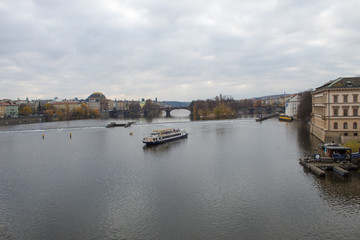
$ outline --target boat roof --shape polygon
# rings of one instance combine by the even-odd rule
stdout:
[[[326,146],[327,149],[332,150],[350,150],[352,149],[347,147],[341,146]]]
[[[160,132],[167,131],[171,131],[174,129],[172,128],[167,128],[167,129],[153,130],[153,132]]]

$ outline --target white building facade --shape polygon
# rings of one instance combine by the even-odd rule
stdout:
[[[297,117],[298,107],[300,103],[301,99],[301,96],[298,94],[294,96],[292,96],[286,100],[285,105],[285,114],[289,116],[296,117]]]

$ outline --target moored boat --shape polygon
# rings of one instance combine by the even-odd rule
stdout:
[[[135,123],[136,122],[121,123],[112,122],[110,123],[107,125],[106,124],[106,128],[119,127],[128,127]]]
[[[106,128],[108,128],[120,126],[124,126],[127,124],[121,124],[114,122],[109,123],[107,126],[106,124]]]
[[[142,142],[146,144],[147,145],[154,145],[183,138],[186,138],[188,134],[187,134],[185,130],[176,129],[168,128],[169,129],[154,130],[150,135],[150,136],[143,138]]]
[[[283,114],[280,114],[279,116],[279,120],[282,121],[292,121],[293,119],[293,117]]]

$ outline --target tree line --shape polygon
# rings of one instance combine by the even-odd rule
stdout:
[[[203,119],[227,119],[236,117],[238,111],[244,108],[251,109],[262,107],[262,100],[258,99],[258,100],[249,99],[235,100],[230,96],[220,94],[213,99],[201,100],[192,101],[189,106],[192,108],[193,112],[192,111],[193,116],[192,116],[194,120]]]
[[[47,121],[58,120],[62,121],[65,120],[72,120],[92,118],[96,118],[100,117],[100,111],[96,109],[92,109],[85,103],[83,103],[78,107],[71,109],[68,103],[65,103],[65,109],[56,107],[50,103],[46,103],[42,108],[39,104],[35,111],[30,105],[23,104],[19,105],[19,115],[23,116],[27,116],[35,114],[44,114],[47,120]]]
[[[80,107],[77,107],[73,109],[70,109],[70,107],[68,103],[65,104],[65,109],[61,108],[57,108],[53,105],[49,103],[48,103],[44,105],[44,112],[46,116],[49,120],[54,118],[61,121],[66,120],[76,120],[81,119],[96,118],[100,117],[100,111],[97,109],[92,109],[85,103],[81,103]]]

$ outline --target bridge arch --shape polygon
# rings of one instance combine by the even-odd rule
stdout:
[[[166,108],[162,108],[160,109],[166,113],[166,117],[171,117],[171,112],[174,110],[187,110],[189,111],[189,115],[191,115],[192,111],[193,110],[189,107],[164,107]]]

